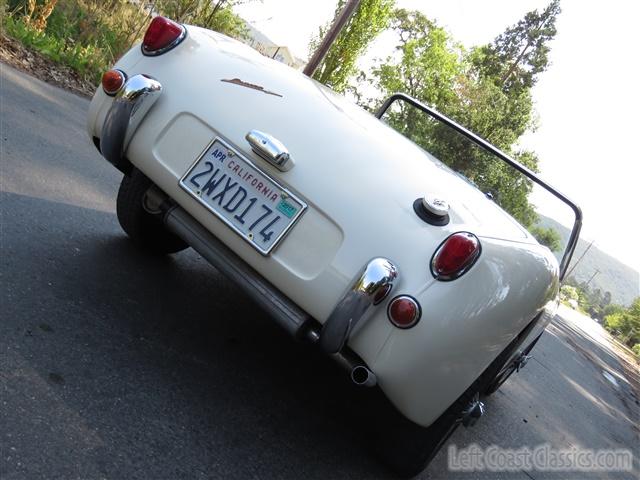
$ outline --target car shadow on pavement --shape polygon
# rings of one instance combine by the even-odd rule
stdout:
[[[94,210],[3,192],[3,271],[11,280],[4,290],[7,321],[1,326],[2,340],[13,351],[6,364],[12,372],[7,389],[15,393],[9,405],[35,393],[35,400],[23,415],[10,421],[7,428],[19,430],[24,435],[43,435],[38,419],[46,418],[45,442],[58,446],[63,463],[77,466],[76,473],[82,476],[103,475],[113,478],[192,478],[198,472],[228,478],[245,478],[249,476],[330,478],[387,478],[390,474],[365,450],[362,437],[350,419],[357,396],[343,371],[307,345],[298,344],[282,331],[251,300],[190,250],[170,257],[158,257],[139,251],[120,233],[115,216]]]

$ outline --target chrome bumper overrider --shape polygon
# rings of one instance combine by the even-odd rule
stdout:
[[[359,321],[365,318],[375,304],[379,303],[388,296],[398,275],[398,270],[392,262],[385,258],[374,258],[367,264],[355,278],[350,287],[336,306],[323,326],[320,336],[320,345],[324,351],[331,354],[341,351]]]
[[[162,91],[162,85],[156,80],[148,76],[139,74],[129,78],[115,97],[106,117],[101,131],[100,146],[101,153],[106,159],[120,170],[125,171],[128,163],[124,158],[124,154],[133,135],[149,110],[158,99]]]

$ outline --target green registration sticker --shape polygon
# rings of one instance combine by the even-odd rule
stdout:
[[[295,206],[283,199],[282,199],[278,205],[277,208],[278,212],[279,211],[289,218],[291,218],[296,214],[297,210]]]

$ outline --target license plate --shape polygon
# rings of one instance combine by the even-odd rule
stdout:
[[[181,187],[194,197],[206,208],[218,217],[262,254],[267,255],[294,224],[308,206],[282,186],[252,165],[250,161],[244,158],[220,139],[215,139],[187,172],[180,181]]]

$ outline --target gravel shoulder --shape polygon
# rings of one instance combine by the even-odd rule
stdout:
[[[68,67],[56,63],[48,59],[38,52],[27,48],[19,41],[8,36],[4,33],[0,31],[0,62],[4,63],[48,83],[73,92],[81,96],[89,98],[92,96],[95,89],[95,85],[82,79],[78,74]]]

